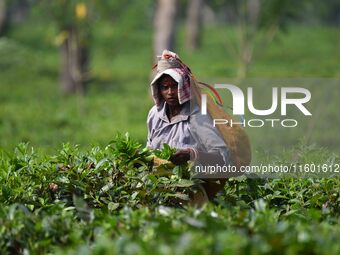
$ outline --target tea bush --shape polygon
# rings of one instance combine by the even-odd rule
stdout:
[[[318,254],[340,254],[340,245],[336,238],[340,235],[339,221],[340,203],[339,188],[340,180],[335,178],[319,178],[295,179],[291,178],[271,179],[256,179],[243,176],[229,179],[224,190],[212,201],[202,208],[191,207],[185,203],[200,181],[196,179],[184,179],[178,174],[188,170],[188,166],[176,166],[165,164],[155,167],[152,163],[154,154],[166,158],[173,152],[169,146],[161,151],[151,151],[132,139],[128,135],[118,136],[104,148],[95,147],[84,153],[79,147],[66,144],[54,157],[37,153],[26,144],[21,144],[12,152],[2,151],[0,161],[0,248],[1,254],[44,254],[48,253],[65,254],[147,254],[151,253],[174,254]]]

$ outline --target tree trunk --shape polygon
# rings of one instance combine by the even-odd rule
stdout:
[[[79,32],[77,28],[73,27],[68,30],[68,36],[60,46],[60,61],[61,65],[60,78],[60,82],[61,90],[63,94],[82,94],[85,92],[85,88],[84,84],[85,80],[85,75],[87,67],[87,59],[88,51],[86,47],[80,45]]]
[[[173,50],[174,44],[175,24],[175,20],[177,9],[177,0],[158,0],[158,3],[155,16],[154,25],[155,30],[154,35],[154,56],[160,55],[164,49]]]
[[[20,2],[16,2],[9,7],[9,13],[10,23],[24,23],[27,18],[29,14],[30,6],[28,0],[21,0]]]
[[[245,17],[241,17],[241,20],[245,20],[247,22],[241,22],[241,35],[240,50],[241,48],[240,57],[240,66],[238,70],[238,80],[242,80],[246,78],[248,71],[250,65],[252,60],[255,43],[256,34],[258,30],[258,22],[261,9],[261,0],[246,0],[246,10]]]
[[[250,24],[254,26],[258,26],[257,25],[260,12],[261,2],[260,0],[248,0],[247,3],[248,16]]]
[[[202,13],[204,1],[202,0],[190,0],[188,6],[187,12],[186,29],[186,49],[189,51],[193,51],[197,49],[200,45],[200,37],[202,26]]]
[[[5,26],[7,16],[6,13],[6,4],[5,0],[0,0],[0,35],[2,34]]]

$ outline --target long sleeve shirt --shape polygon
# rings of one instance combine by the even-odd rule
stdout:
[[[190,101],[183,104],[182,108],[179,114],[174,116],[170,121],[166,113],[166,109],[167,105],[166,102],[159,108],[153,106],[149,112],[147,120],[148,132],[147,147],[154,149],[161,149],[165,143],[172,147],[179,149],[192,148],[198,151],[209,153],[219,153],[222,157],[225,163],[226,164],[230,164],[230,160],[229,151],[217,128],[213,126],[213,119],[208,115],[202,115],[198,106],[190,104]]]

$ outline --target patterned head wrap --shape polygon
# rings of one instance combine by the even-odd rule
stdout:
[[[178,84],[178,96],[179,104],[183,104],[191,99],[190,90],[190,82],[191,72],[189,68],[182,62],[177,54],[168,50],[164,50],[157,64],[157,73],[155,77],[151,83],[151,89],[153,98],[158,108],[159,108],[163,105],[164,99],[160,97],[158,85],[158,81],[162,76],[162,75],[166,74],[172,77]]]

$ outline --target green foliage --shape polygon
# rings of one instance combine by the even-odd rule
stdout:
[[[295,20],[299,19],[303,15],[303,11],[305,8],[305,1],[283,0],[285,1],[273,0],[266,0],[268,1],[263,1],[263,5],[261,6],[261,10],[259,23],[259,27],[267,29],[276,24],[281,30],[287,30],[288,24]]]
[[[163,150],[155,150],[154,153],[156,156],[160,158],[165,160],[169,160],[172,155],[176,152],[176,148],[171,148],[168,144],[164,144],[164,145],[162,149]]]
[[[86,153],[79,152],[78,147],[73,147],[68,144],[64,144],[62,149],[58,155],[50,158],[40,158],[24,144],[19,145],[15,150],[15,152],[2,159],[2,181],[7,182],[2,187],[2,195],[1,202],[5,204],[22,203],[32,209],[43,207],[49,202],[57,200],[70,205],[75,201],[74,194],[81,197],[92,208],[107,208],[111,209],[117,206],[129,205],[134,206],[148,204],[177,203],[166,198],[179,191],[177,187],[189,187],[193,185],[183,185],[183,181],[174,175],[176,170],[170,171],[168,175],[163,175],[159,178],[155,178],[159,173],[159,169],[152,169],[152,154],[147,148],[141,149],[141,145],[132,140],[128,136],[122,137],[117,135],[117,139],[103,150],[96,146]],[[185,188],[179,190],[185,192]]]
[[[40,0],[39,2],[38,9],[40,6],[41,10],[45,12],[44,15],[48,15],[53,18],[53,20],[57,25],[60,31],[66,30],[73,26],[80,25],[84,24],[84,25],[88,24],[90,19],[93,14],[91,13],[93,6],[94,1],[90,0],[58,0],[52,1]]]
[[[112,142],[104,148],[95,147],[83,153],[79,147],[67,144],[54,156],[43,155],[36,152],[26,144],[19,144],[13,152],[0,151],[0,254],[26,253],[39,254],[49,253],[64,254],[105,254],[120,253],[145,254],[149,253],[184,254],[223,254],[227,253],[238,254],[338,254],[340,247],[336,239],[339,235],[340,185],[339,179],[253,179],[242,177],[229,179],[224,190],[211,203],[200,209],[184,205],[183,197],[195,187],[195,180],[183,179],[178,176],[175,169],[167,166],[168,173],[164,174],[164,169],[152,166],[152,151],[144,148],[128,136],[118,134]],[[307,161],[315,160],[312,154],[306,153]],[[171,148],[167,148],[159,153],[167,154]]]
[[[89,84],[88,93],[83,97],[62,97],[58,90],[58,70],[59,66],[58,53],[52,44],[55,36],[55,28],[41,21],[32,20],[11,30],[8,38],[0,38],[0,74],[1,78],[0,105],[0,147],[11,149],[20,142],[30,142],[34,147],[52,152],[64,142],[69,142],[83,146],[98,145],[103,146],[112,139],[117,131],[123,132],[127,131],[141,143],[145,142],[147,134],[145,122],[148,111],[153,104],[149,94],[149,76],[151,65],[151,30],[135,30],[133,25],[129,31],[121,32],[124,28],[119,20],[115,24],[99,22],[94,30],[91,72],[93,78]],[[310,27],[291,27],[290,32],[268,46],[264,54],[259,54],[249,70],[249,77],[338,77],[340,69],[338,59],[337,43],[340,39],[334,28]],[[237,38],[237,32],[230,26],[206,28],[203,35],[203,46],[199,54],[191,54],[182,50],[184,33],[182,33],[177,46],[179,55],[188,63],[198,79],[212,84],[219,83],[233,83],[231,78],[235,75],[237,67],[234,59],[229,55],[222,43],[228,35]],[[319,145],[337,147],[337,131],[338,115],[336,111],[338,90],[330,91],[325,84],[325,89],[316,88],[316,92],[312,91],[313,103],[318,103],[311,109],[322,109],[321,116],[325,121],[318,122],[312,134],[312,142]],[[252,129],[251,138],[254,150],[277,146],[281,148],[297,142],[297,137],[303,137],[307,134],[304,129],[295,130],[291,135],[291,139],[287,139],[287,132],[278,136],[276,131],[272,132]],[[260,94],[265,93],[266,84],[262,84]],[[257,87],[253,90],[257,98]],[[307,40],[309,47],[304,46]],[[319,63],[315,66],[315,58]]]
[[[142,148],[146,135],[145,119],[152,102],[148,94],[149,72],[152,65],[150,0],[134,4],[121,1],[95,1],[100,12],[89,11],[93,36],[91,72],[92,78],[88,94],[83,97],[64,98],[58,92],[58,53],[52,43],[60,30],[70,22],[87,28],[89,19],[75,19],[74,9],[76,1],[45,1],[45,4],[58,5],[56,9],[34,9],[26,23],[14,25],[5,38],[0,38],[0,220],[0,254],[44,254],[48,253],[67,254],[154,254],[334,254],[340,254],[339,241],[339,179],[253,179],[242,177],[228,180],[224,191],[211,203],[199,210],[183,205],[198,181],[190,179],[187,166],[174,166],[170,164],[152,167],[152,156],[157,155],[167,160],[173,151],[169,148],[157,152]],[[249,71],[249,77],[339,77],[338,28],[320,27],[305,27],[294,25],[288,34],[282,35],[257,57]],[[176,46],[178,52],[200,80],[213,83],[229,81],[227,77],[234,77],[237,69],[236,63],[223,44],[228,37],[237,38],[235,27],[223,26],[205,28],[203,35],[203,46],[197,55],[183,51],[183,29]],[[299,146],[285,152],[282,148],[296,142],[296,137],[304,137],[305,129],[294,130],[294,139],[282,132],[278,135],[266,131],[250,133],[255,157],[263,163],[284,164],[309,162],[322,163],[338,160],[338,156],[316,146]],[[329,90],[327,97],[318,97],[320,93],[312,92],[314,98],[321,102],[321,115],[326,121],[315,125],[328,132],[317,130],[311,133],[317,144],[321,143],[330,148],[338,148],[337,137],[338,115],[337,90]],[[55,12],[58,23],[51,27],[48,10]],[[129,131],[139,142],[123,135],[114,136],[117,131]],[[41,151],[36,151],[24,144],[15,147],[20,141],[28,141]],[[54,152],[64,142],[63,148],[52,157],[46,151]],[[295,3],[285,9],[289,12]],[[280,150],[273,151],[276,143]],[[116,138],[105,146],[112,137]],[[108,17],[105,21],[100,15]]]

